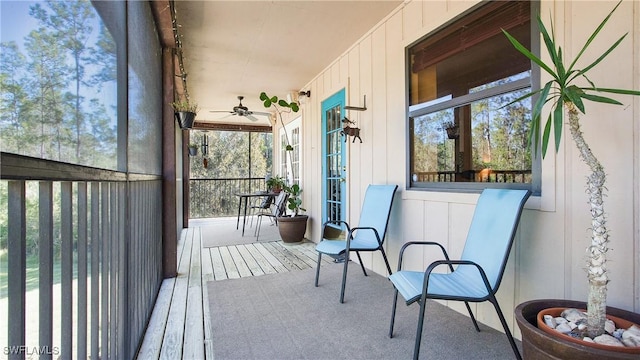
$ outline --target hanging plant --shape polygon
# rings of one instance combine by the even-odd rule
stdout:
[[[174,109],[176,119],[181,129],[192,129],[198,109],[198,105],[195,103],[191,103],[187,100],[184,101],[174,102],[171,104]]]

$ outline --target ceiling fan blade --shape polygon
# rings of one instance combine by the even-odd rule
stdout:
[[[252,121],[255,121],[253,122],[260,120],[252,115],[247,114],[249,115],[245,115],[245,117]]]
[[[271,116],[272,114],[268,112],[259,112],[253,111],[252,114],[256,115],[267,116]]]
[[[215,111],[217,110],[212,110],[209,112],[216,113],[227,113],[234,114],[234,111],[223,110]]]

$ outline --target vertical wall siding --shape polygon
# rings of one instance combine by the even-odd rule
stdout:
[[[401,186],[393,207],[386,247],[392,267],[396,267],[398,247],[410,240],[438,241],[444,244],[454,257],[460,254],[478,194],[431,192],[407,189],[406,177],[407,155],[405,47],[477,5],[479,1],[451,1],[408,1],[403,3],[324,70],[303,87],[315,94],[302,105],[305,167],[302,176],[304,187],[303,200],[311,218],[307,237],[318,242],[320,235],[322,194],[321,169],[321,102],[339,89],[346,88],[348,104],[357,106],[367,97],[367,111],[346,114],[361,128],[362,144],[346,142],[348,221],[357,222],[365,189],[369,183],[395,183]],[[588,241],[589,217],[584,188],[587,170],[579,158],[570,137],[564,137],[559,154],[545,157],[542,163],[542,195],[530,198],[523,214],[516,240],[498,296],[508,320],[519,337],[510,308],[528,299],[550,297],[582,300],[586,299],[585,250]],[[640,213],[640,98],[623,97],[624,107],[589,104],[589,116],[584,117],[587,140],[598,153],[607,171],[609,195],[606,200],[612,239],[610,262],[612,281],[609,287],[609,305],[640,312],[640,224],[637,220]],[[594,74],[596,81],[615,87],[639,89],[640,75],[640,1],[624,1],[595,46],[593,53],[604,51],[625,32],[630,32],[625,41],[607,61],[598,65]],[[586,7],[574,2],[543,0],[539,11],[553,19],[562,46],[569,56],[574,56],[597,25],[618,1],[595,1]],[[497,329],[501,327],[491,306],[477,305],[478,320]],[[432,253],[409,254],[408,266],[422,269],[434,259]],[[362,256],[366,266],[384,275],[386,271],[378,254]],[[606,69],[620,69],[613,74]]]

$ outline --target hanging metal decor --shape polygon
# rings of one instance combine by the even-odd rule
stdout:
[[[208,138],[207,134],[203,134],[202,138],[201,147],[202,155],[204,156],[208,155]]]

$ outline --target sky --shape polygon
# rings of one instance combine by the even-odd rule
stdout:
[[[29,31],[37,26],[37,20],[29,15],[29,6],[33,5],[34,1],[12,1],[0,0],[0,41],[5,42],[15,40],[19,45],[23,44],[21,40],[29,33]],[[24,49],[20,45],[20,50]]]

